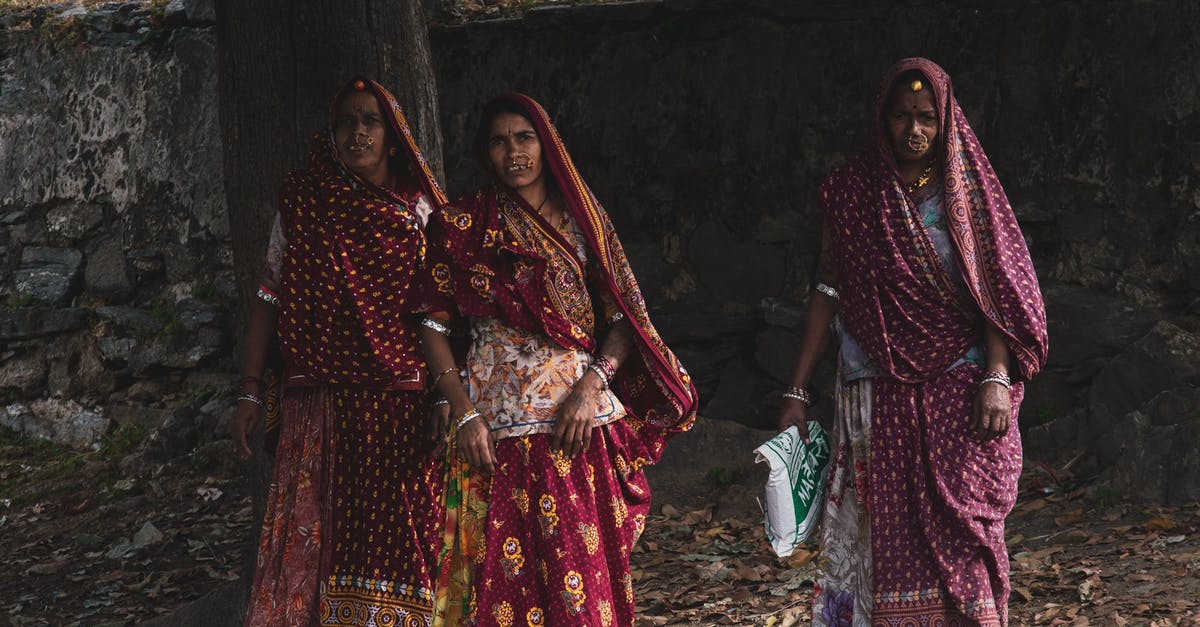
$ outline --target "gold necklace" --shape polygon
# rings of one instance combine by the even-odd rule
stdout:
[[[911,195],[928,184],[931,178],[930,174],[937,160],[931,158],[928,164],[919,175],[916,180],[909,184],[906,188],[907,193]]]

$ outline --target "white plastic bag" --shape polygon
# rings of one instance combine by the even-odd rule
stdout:
[[[817,421],[808,421],[809,443],[805,444],[800,440],[798,428],[793,425],[755,449],[756,463],[768,463],[770,470],[765,489],[765,525],[767,538],[778,557],[789,557],[797,545],[809,539],[818,524],[823,507],[830,449],[826,433]]]

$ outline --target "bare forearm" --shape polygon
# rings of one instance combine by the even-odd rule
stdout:
[[[602,342],[598,354],[608,360],[615,369],[619,368],[632,352],[634,345],[634,333],[632,325],[627,319],[623,319],[612,325]]]
[[[1011,361],[1011,355],[1002,333],[990,323],[985,323],[986,367],[986,372],[1002,372],[1006,375],[1010,373]]]
[[[421,325],[418,335],[431,377],[436,379],[436,392],[449,401],[452,407],[459,411],[463,411],[471,404],[464,385],[456,372],[458,368],[448,338],[438,331]]]
[[[814,292],[805,321],[800,351],[791,379],[791,385],[802,388],[807,388],[817,364],[828,347],[829,337],[829,326],[837,310],[838,301],[822,292]]]
[[[271,340],[274,335],[277,321],[277,308],[261,299],[255,298],[249,309],[246,329],[243,337],[241,374],[243,378],[248,379],[260,380],[265,372]]]

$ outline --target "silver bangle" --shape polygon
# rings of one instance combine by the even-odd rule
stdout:
[[[433,402],[433,406],[436,406],[449,405],[449,400],[445,398],[439,398]]]
[[[457,420],[455,427],[455,431],[459,430],[468,423],[481,415],[477,410],[471,409]]]
[[[790,399],[802,401],[806,406],[812,406],[813,402],[811,392],[797,386],[788,386],[782,394],[782,397]]]
[[[820,292],[836,300],[840,299],[838,291],[834,288],[826,284],[822,283],[817,283],[815,287],[816,291]]]
[[[979,384],[980,387],[987,383],[996,383],[1007,389],[1011,389],[1011,381],[1004,377],[993,375],[991,375],[981,380]]]
[[[275,295],[268,291],[263,287],[259,287],[256,294],[258,298],[273,306],[278,307],[280,303],[279,298]]]
[[[421,323],[422,325],[448,337],[451,335],[451,329],[435,319],[428,317],[424,317]]]
[[[248,401],[260,407],[264,405],[263,399],[253,394],[246,393],[236,398],[237,401]]]

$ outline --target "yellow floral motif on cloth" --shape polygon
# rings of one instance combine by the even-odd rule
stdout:
[[[519,510],[523,514],[527,514],[529,507],[529,498],[527,492],[523,489],[517,488],[513,490],[512,497]]]
[[[517,441],[516,447],[522,455],[525,464],[529,463],[530,442],[528,437],[520,437]]]
[[[544,494],[539,500],[539,512],[538,519],[542,532],[544,538],[548,538],[558,532],[556,528],[559,518],[557,514],[557,508],[554,498],[548,494]]]
[[[568,572],[564,579],[564,589],[561,594],[567,606],[568,613],[574,616],[582,612],[587,597],[584,591],[583,577],[579,573],[573,570]]]
[[[545,625],[545,618],[543,610],[535,605],[527,613],[526,617],[528,626],[531,627],[540,627]]]
[[[562,449],[556,449],[552,452],[554,468],[560,477],[566,477],[571,473],[572,461]]]
[[[613,612],[611,603],[607,601],[602,601],[599,605],[602,627],[611,627],[613,624]]]
[[[625,500],[617,497],[614,497],[611,502],[615,525],[618,528],[623,526],[627,516],[628,516],[628,508]]]
[[[453,293],[453,284],[451,271],[449,266],[444,263],[436,263],[432,269],[432,275],[439,291],[445,293]]]
[[[552,432],[557,410],[570,394],[575,384],[587,370],[591,357],[584,351],[563,349],[542,334],[506,327],[494,318],[472,319],[472,345],[467,357],[467,382],[468,393],[476,408],[487,418],[490,429],[500,438]],[[623,419],[627,411],[611,390],[606,389],[598,397],[594,425],[598,426]],[[529,445],[525,443],[519,447],[526,455]],[[563,461],[568,472],[570,460],[564,457]],[[563,472],[556,461],[556,469]]]
[[[506,575],[510,578],[516,577],[522,573],[521,569],[524,564],[524,559],[519,541],[513,537],[507,537],[503,545],[504,558],[502,558],[501,563]],[[510,609],[510,618],[511,616],[511,607]]]
[[[507,602],[502,602],[493,607],[492,614],[497,623],[501,627],[511,627],[513,623],[514,613],[511,605]]]
[[[600,537],[596,526],[584,523],[579,523],[578,530],[583,539],[588,555],[595,555],[599,549]]]

